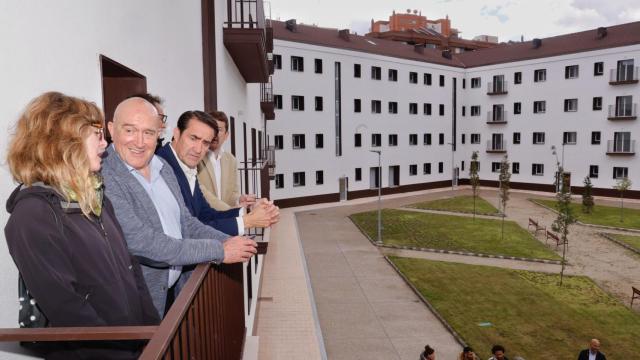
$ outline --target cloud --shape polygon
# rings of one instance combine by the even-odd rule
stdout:
[[[493,16],[497,18],[498,19],[500,23],[504,23],[508,21],[510,17],[506,15],[503,11],[503,6],[497,6],[493,8],[490,8],[484,5],[481,9],[481,15],[483,15],[489,17]]]
[[[569,12],[555,22],[563,26],[584,28],[601,26],[624,23],[640,20],[640,3],[636,0],[612,0],[605,2],[597,0],[573,0],[570,5]]]

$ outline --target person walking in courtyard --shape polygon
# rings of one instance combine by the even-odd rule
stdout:
[[[594,338],[590,341],[588,349],[584,349],[579,353],[578,360],[606,360],[606,356],[600,352],[600,341]]]
[[[506,352],[505,348],[501,345],[494,345],[491,350],[491,351],[493,355],[487,360],[510,360],[505,356]]]
[[[479,360],[479,359],[476,355],[473,350],[470,346],[466,346],[465,348],[464,346],[462,353],[459,355],[458,360]]]
[[[426,345],[423,352],[422,352],[420,356],[420,360],[435,360],[436,358],[435,354],[435,350],[428,345]]]

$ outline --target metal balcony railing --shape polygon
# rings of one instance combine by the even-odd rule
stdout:
[[[628,154],[630,155],[635,154],[635,140],[624,140],[620,141],[612,140],[608,140],[607,145],[607,154]]]
[[[498,110],[500,111],[489,111],[487,114],[487,123],[490,124],[502,124],[507,122],[507,112],[503,110]]]
[[[494,95],[507,94],[508,92],[508,85],[507,81],[497,81],[493,82],[489,82],[488,84],[487,93],[489,95]]]
[[[497,141],[490,140],[488,141],[487,142],[487,152],[506,152],[506,149],[507,143],[505,140],[501,140]]]
[[[610,69],[610,84],[613,85],[636,83],[639,81],[639,71],[637,66],[635,67],[619,67],[615,69]]]
[[[266,27],[270,25],[269,21],[265,19],[264,5],[263,0],[227,0],[227,20],[225,23],[225,27],[230,28],[253,29],[266,29]]]
[[[608,110],[608,120],[625,120],[629,119],[631,120],[636,119],[637,115],[637,103],[628,104],[623,106],[609,105]]]
[[[272,103],[274,102],[273,93],[273,89],[272,78],[270,77],[268,82],[266,83],[262,83],[260,84],[261,94],[261,102],[268,102]]]

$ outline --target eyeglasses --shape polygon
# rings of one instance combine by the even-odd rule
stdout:
[[[168,116],[164,114],[158,114],[158,115],[160,118],[163,124],[166,123]]]

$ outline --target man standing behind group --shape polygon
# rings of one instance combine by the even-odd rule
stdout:
[[[107,123],[114,144],[108,148],[102,169],[106,193],[114,205],[116,216],[122,228],[130,252],[140,260],[144,277],[158,313],[163,316],[166,304],[171,302],[173,294],[177,295],[176,285],[182,272],[182,266],[211,261],[229,263],[248,261],[256,251],[256,243],[244,237],[231,237],[201,222],[190,214],[184,203],[176,177],[165,161],[153,155],[158,135],[163,123],[153,105],[141,98],[129,98],[119,104],[115,110],[113,122]]]
[[[241,196],[238,188],[237,167],[237,160],[232,154],[224,151],[223,146],[229,135],[229,121],[225,113],[220,111],[213,111],[209,113],[215,120],[218,126],[218,136],[211,142],[209,154],[202,160],[198,166],[198,179],[203,193],[210,206],[217,210],[227,210],[236,207],[250,205],[255,201],[255,195],[250,194]]]
[[[156,154],[166,160],[172,168],[178,180],[185,202],[191,213],[204,223],[215,227],[220,230],[233,235],[244,234],[244,228],[261,227],[268,227],[278,219],[278,208],[263,200],[256,204],[251,213],[238,216],[240,209],[234,208],[223,211],[217,211],[209,206],[202,193],[197,178],[197,165],[207,154],[210,144],[217,135],[217,124],[209,114],[201,111],[186,111],[179,118],[177,124],[173,131],[173,138],[171,143],[164,145]],[[234,223],[221,228],[219,224],[224,224],[226,220],[230,220]],[[225,230],[231,227],[234,229]]]

